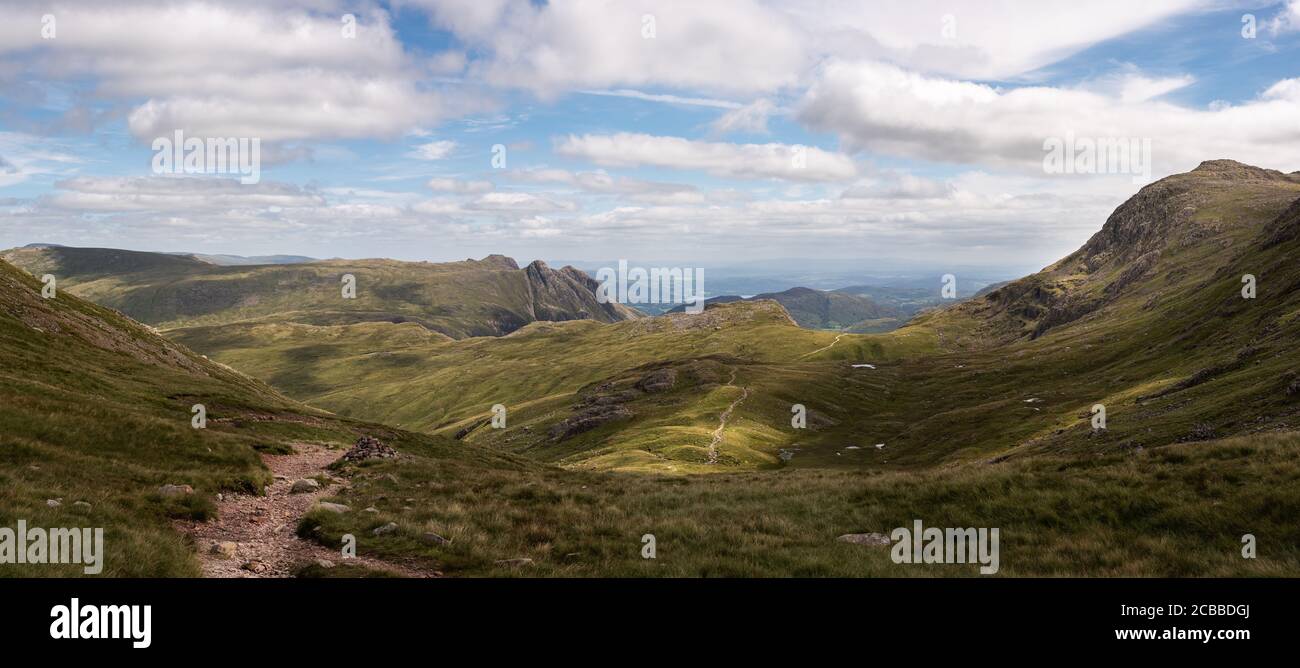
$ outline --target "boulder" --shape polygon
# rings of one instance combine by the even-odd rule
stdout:
[[[291,488],[290,493],[294,494],[315,492],[320,490],[321,486],[316,480],[309,478],[304,478],[294,482]]]
[[[372,530],[372,535],[377,536],[391,534],[397,532],[399,528],[397,524],[393,522],[390,522]]]
[[[226,542],[217,542],[213,543],[210,549],[210,553],[215,556],[222,559],[232,559],[236,557],[237,551],[237,543],[228,541]]]
[[[351,511],[350,507],[344,504],[328,502],[318,502],[314,508],[337,514],[343,514]]]
[[[165,498],[170,498],[184,496],[192,494],[194,490],[190,485],[165,484],[158,489],[158,493]]]

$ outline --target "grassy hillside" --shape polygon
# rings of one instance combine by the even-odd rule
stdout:
[[[410,343],[397,327],[384,326],[323,337],[313,330],[251,326],[200,328],[174,332],[177,339],[274,384],[294,397],[350,415],[451,436],[580,468],[683,472],[798,467],[892,469],[1047,453],[1104,453],[1297,427],[1300,395],[1293,387],[1300,360],[1288,342],[1296,339],[1299,271],[1288,260],[1299,251],[1283,220],[1300,193],[1297,177],[1218,161],[1149,186],[1118,210],[1089,246],[1041,273],[998,288],[969,302],[923,315],[907,327],[882,335],[834,334],[797,329],[771,301],[714,305],[698,321],[687,315],[608,325],[591,322],[533,325],[508,337]],[[635,389],[637,381],[663,368],[676,375],[672,388],[651,394]],[[507,406],[509,418],[504,431],[481,426],[495,403]],[[1258,299],[1241,299],[1241,276],[1249,272],[1261,280]],[[808,429],[790,428],[792,404],[808,407]],[[1107,429],[1094,431],[1090,422],[1095,403],[1107,407]],[[718,443],[714,440],[723,414],[738,398]]]
[[[345,445],[364,432],[423,452],[448,454],[465,461],[494,462],[488,453],[467,451],[436,438],[338,419],[285,398],[267,386],[192,353],[112,311],[61,292],[55,299],[40,298],[41,283],[0,261],[0,426],[0,525],[13,529],[21,518],[31,527],[102,527],[105,531],[105,576],[192,576],[198,573],[192,547],[171,527],[174,519],[203,519],[213,514],[213,496],[221,492],[257,492],[271,478],[256,453],[284,451],[303,440]],[[81,576],[80,566],[0,564],[0,576]],[[208,420],[205,430],[191,427],[191,405],[205,404]],[[163,498],[160,486],[192,485],[193,495]]]
[[[669,476],[541,470],[525,473],[467,468],[426,459],[367,468],[368,483],[339,498],[356,507],[375,506],[378,515],[317,513],[306,518],[301,532],[333,545],[344,532],[360,536],[364,549],[395,558],[416,556],[435,560],[447,575],[693,577],[978,577],[977,566],[893,564],[887,549],[837,542],[842,533],[887,532],[918,519],[934,527],[999,527],[1001,576],[1293,576],[1300,571],[1300,528],[1293,519],[1300,506],[1300,438],[1291,434],[1230,439],[1145,452],[1121,452],[1086,458],[1051,456],[992,465],[974,464],[916,472],[808,470],[692,476]],[[1241,536],[1253,533],[1260,547],[1258,559],[1241,558]],[[645,533],[655,536],[657,554],[653,561],[640,556]],[[396,533],[372,538],[368,530],[391,521],[400,526]],[[429,531],[452,541],[435,547],[420,538]],[[521,568],[496,563],[498,559],[532,559]]]
[[[376,435],[406,456],[339,472],[353,479],[351,490],[332,499],[379,513],[309,514],[300,532],[330,546],[345,532],[359,536],[359,551],[458,575],[624,576],[974,576],[975,566],[922,567],[893,564],[886,550],[836,542],[843,532],[887,531],[921,517],[929,526],[996,526],[1002,530],[1000,575],[1285,575],[1300,571],[1300,536],[1293,520],[1300,497],[1300,443],[1294,435],[1255,436],[1161,450],[1127,451],[1082,459],[1057,455],[912,472],[804,470],[700,476],[655,476],[563,470],[466,443],[334,418],[283,399],[262,385],[198,357],[114,313],[66,295],[42,301],[37,282],[0,262],[0,353],[6,380],[0,394],[0,526],[13,526],[20,517],[33,526],[103,526],[106,530],[106,576],[187,576],[197,574],[193,549],[172,527],[172,519],[209,516],[214,493],[259,490],[269,477],[254,455],[259,450],[282,450],[304,440],[345,445],[360,433]],[[75,567],[5,566],[0,576],[80,575]],[[190,428],[188,406],[202,398],[212,418],[206,431]],[[1239,558],[1239,536],[1248,531],[1260,538],[1260,559]],[[156,487],[168,483],[194,485],[194,496],[164,500]],[[656,560],[640,558],[644,534],[656,536]],[[399,529],[377,537],[371,530],[392,521]],[[421,538],[432,531],[451,540],[442,546]],[[506,559],[532,559],[523,567],[497,563]],[[592,322],[537,327],[596,327]],[[371,324],[372,329],[412,329]]]
[[[277,265],[219,266],[190,257],[95,248],[29,247],[5,251],[0,257],[37,276],[51,273],[68,292],[120,311],[137,320],[165,329],[249,321],[335,325],[363,322],[412,322],[452,338],[505,334],[537,320],[591,319],[610,322],[640,317],[640,313],[619,304],[597,304],[594,280],[572,268],[553,270],[538,261],[521,270],[512,259],[501,256],[447,263],[402,262],[390,260],[336,260]],[[356,277],[355,298],[343,298],[343,275]]]

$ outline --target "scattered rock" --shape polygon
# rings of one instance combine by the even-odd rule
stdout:
[[[368,436],[362,436],[357,441],[343,456],[343,461],[357,462],[372,459],[398,458],[398,452],[392,448],[381,443],[378,439]]]
[[[654,393],[664,391],[670,389],[674,386],[677,379],[677,373],[675,369],[669,368],[665,368],[653,372],[643,377],[636,382],[635,387],[647,393]]]
[[[189,485],[165,484],[158,489],[158,493],[165,498],[170,498],[189,495],[193,493],[193,488]]]
[[[612,421],[631,418],[635,415],[631,410],[621,405],[593,405],[577,412],[562,421],[551,426],[549,430],[550,439],[561,441],[590,430]]]
[[[211,554],[223,559],[232,559],[236,557],[237,551],[237,542],[219,542],[213,543],[210,550]]]
[[[84,501],[77,501],[73,503],[74,508],[75,507],[88,510],[92,508],[92,504]]]
[[[328,502],[318,502],[315,508],[337,514],[341,514],[352,511],[350,507],[344,504]]]
[[[48,507],[55,508],[59,507],[62,505],[60,500],[52,499],[47,499],[46,503]]]
[[[526,566],[531,566],[535,562],[530,558],[515,558],[513,559],[497,560],[494,565],[512,568],[520,568]]]
[[[437,545],[448,545],[451,541],[433,532],[427,532],[423,534],[421,538],[424,542]]]
[[[304,478],[294,482],[291,488],[290,493],[294,494],[315,492],[320,490],[321,486],[316,480],[309,478]]]
[[[372,531],[372,535],[377,536],[391,534],[397,532],[399,527],[395,522],[390,522],[382,526],[376,528]]]
[[[264,573],[269,570],[269,566],[263,562],[257,560],[253,560],[244,564],[242,568],[256,574]]]
[[[837,538],[838,541],[859,545],[872,546],[886,546],[890,545],[890,538],[884,534],[878,533],[862,533],[858,534],[848,534],[842,535]]]
[[[369,513],[376,514],[380,512],[376,507],[371,506],[364,509],[363,512]]]
[[[315,562],[318,566],[324,569],[329,569],[334,567],[334,563],[332,561],[324,559],[320,559]]]

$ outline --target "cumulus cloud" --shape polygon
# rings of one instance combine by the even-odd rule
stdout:
[[[949,163],[976,164],[1042,171],[1045,139],[1067,137],[1152,139],[1152,160],[1157,176],[1189,169],[1209,158],[1228,158],[1288,170],[1300,167],[1300,80],[1281,80],[1252,101],[1209,109],[1190,108],[1151,99],[1151,93],[1175,88],[1182,79],[1131,84],[1111,93],[1081,88],[1035,86],[1005,89],[983,84],[923,75],[876,62],[837,62],[827,65],[799,104],[798,118],[815,129],[833,132],[850,148]],[[1124,94],[1135,87],[1144,92]]]
[[[636,133],[617,133],[610,135],[570,135],[557,141],[555,151],[561,155],[586,159],[603,166],[626,167],[649,166],[703,172],[717,176],[739,178],[765,178],[795,181],[838,181],[852,178],[857,172],[851,157],[817,148],[776,143],[758,144],[743,144],[696,141],[678,137],[658,136]]]
[[[903,172],[887,172],[876,176],[862,180],[844,191],[840,197],[847,199],[900,199],[904,200],[946,198],[955,194],[955,187],[950,183],[926,178]]]
[[[193,136],[256,137],[269,141],[321,138],[392,137],[455,115],[484,107],[486,102],[465,91],[450,97],[418,84],[424,64],[407,56],[385,12],[377,9],[356,12],[356,38],[347,38],[341,33],[343,9],[332,2],[313,2],[305,8],[248,3],[218,4],[194,1],[129,0],[111,4],[82,0],[68,0],[51,7],[6,2],[0,36],[0,56],[42,80],[74,80],[95,76],[95,97],[124,100],[132,106],[127,123],[136,138],[148,139],[180,129]],[[56,39],[43,40],[38,29],[46,12],[56,17]]]
[[[1300,0],[1289,0],[1277,15],[1267,20],[1262,24],[1265,32],[1271,36],[1276,37],[1285,33],[1300,31]]]
[[[1208,0],[1095,1],[1050,0],[1028,3],[984,3],[964,9],[946,0],[866,3],[853,0],[733,0],[726,2],[696,2],[692,0],[652,0],[635,4],[594,0],[556,0],[546,3],[493,0],[403,0],[400,5],[422,7],[438,27],[451,31],[483,55],[468,64],[469,73],[497,85],[528,89],[548,96],[564,90],[618,86],[667,87],[697,90],[733,97],[773,92],[799,85],[809,71],[828,59],[876,59],[927,72],[967,78],[998,79],[1020,76],[1097,43],[1187,11],[1215,6]],[[646,16],[653,19],[653,38],[646,38]]]

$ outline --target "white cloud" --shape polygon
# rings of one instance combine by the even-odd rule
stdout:
[[[446,140],[440,140],[429,142],[415,147],[408,156],[423,160],[440,160],[448,157],[457,146],[456,141]]]
[[[566,156],[586,159],[603,166],[629,167],[648,166],[703,172],[717,176],[739,178],[769,178],[796,181],[838,181],[852,178],[857,172],[851,157],[812,147],[774,143],[760,144],[741,144],[697,141],[676,137],[657,136],[635,133],[619,133],[610,135],[572,135],[557,141],[555,152]]]
[[[965,78],[1002,79],[1019,77],[1097,43],[1154,24],[1178,14],[1217,6],[1214,0],[1101,0],[1085,3],[1068,0],[1044,0],[1026,3],[982,3],[965,7],[946,0],[865,3],[855,0],[730,0],[726,2],[698,2],[691,0],[649,0],[637,3],[567,0],[539,3],[492,0],[406,0],[400,4],[424,7],[436,25],[453,32],[482,56],[469,62],[468,75],[496,85],[529,89],[545,96],[576,89],[632,87],[671,87],[730,97],[772,93],[798,86],[819,63],[833,59],[875,59],[921,71]],[[654,39],[643,38],[643,16],[654,18]],[[954,30],[945,33],[946,17]]]
[[[469,211],[508,212],[540,212],[573,210],[577,208],[573,202],[521,192],[491,192],[483,195],[470,202],[463,205],[463,209]]]
[[[862,180],[844,191],[842,197],[848,199],[900,199],[904,200],[946,198],[952,196],[956,190],[951,183],[933,180],[908,173],[892,171],[884,173]]]
[[[695,186],[685,184],[651,181],[626,177],[616,177],[602,170],[579,172],[548,168],[527,169],[509,172],[509,177],[517,181],[526,183],[567,186],[586,193],[623,195],[634,201],[702,201],[702,196]]]
[[[431,189],[438,192],[459,193],[481,193],[488,192],[494,189],[494,185],[491,181],[481,180],[468,180],[440,177],[436,177],[427,182],[427,186]]]
[[[1300,31],[1300,0],[1289,0],[1279,13],[1262,24],[1265,32],[1274,37],[1291,32]]]
[[[0,29],[0,55],[25,70],[25,76],[50,81],[96,78],[94,97],[122,100],[133,106],[127,120],[132,134],[141,139],[164,136],[179,128],[192,136],[257,137],[269,141],[321,138],[396,137],[414,128],[486,106],[486,102],[468,89],[448,97],[419,84],[423,64],[409,58],[383,10],[357,11],[356,39],[342,37],[341,10],[334,2],[310,2],[307,7],[253,3],[216,4],[196,1],[127,0],[110,4],[85,0],[66,0],[50,7],[5,2]],[[47,12],[56,16],[56,38],[43,41],[40,36],[41,16]]]
[[[713,122],[710,126],[713,133],[719,135],[729,134],[734,132],[760,133],[765,135],[768,131],[767,122],[769,117],[775,109],[775,105],[768,99],[760,99],[748,105],[733,110],[726,113]]]
[[[1224,158],[1290,171],[1300,164],[1300,79],[1278,82],[1256,99],[1239,105],[1209,109],[1190,108],[1149,99],[1151,92],[1174,87],[1180,80],[1137,85],[1138,93],[1105,93],[1083,88],[1039,87],[1000,89],[988,85],[921,75],[886,64],[837,62],[828,65],[800,103],[797,117],[815,129],[837,133],[846,146],[892,155],[944,162],[1042,171],[1044,140],[1055,137],[1151,138],[1155,176],[1188,170],[1207,159]]]
[[[102,212],[127,211],[158,211],[200,213],[221,212],[237,209],[264,209],[272,207],[314,207],[324,204],[323,196],[294,185],[264,181],[254,185],[243,185],[236,179],[206,177],[155,176],[151,177],[82,177],[60,181],[55,184],[58,191],[41,199],[42,204],[51,208],[64,210]]]

